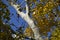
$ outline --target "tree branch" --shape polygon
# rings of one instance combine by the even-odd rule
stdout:
[[[28,5],[26,3],[26,13],[22,12],[20,12],[18,6],[20,5],[16,4],[12,4],[14,3],[10,4],[15,8],[17,12],[28,24],[34,33],[35,39],[38,40],[42,40],[42,38],[40,36],[38,27],[36,27],[33,21],[28,15],[29,9],[28,10]],[[26,1],[28,0],[24,0]]]

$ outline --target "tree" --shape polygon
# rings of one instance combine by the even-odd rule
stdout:
[[[32,19],[31,20],[28,14],[29,12],[28,5],[26,3],[26,14],[22,12],[19,11],[19,5],[17,4],[12,3],[14,2],[9,3],[14,7],[19,15],[27,22],[33,31],[34,33],[35,39],[37,39],[37,40],[41,39],[39,34],[38,27],[35,26]],[[28,0],[24,0],[26,1]],[[37,36],[37,37],[36,38],[36,36]]]
[[[47,32],[51,32],[52,33],[51,31],[55,31],[51,29],[53,29],[53,26],[58,27],[58,25],[60,25],[58,20],[60,16],[60,12],[58,8],[59,5],[60,7],[60,1],[58,0],[37,0],[39,1],[35,0],[25,0],[26,4],[25,6],[27,6],[23,9],[26,9],[26,13],[23,12],[21,8],[21,4],[24,4],[22,3],[20,4],[16,2],[19,0],[7,0],[12,7],[14,7],[17,12],[18,15],[20,16],[28,23],[29,27],[30,28],[27,27],[25,31],[25,32],[29,31],[31,33],[28,33],[30,37],[31,36],[33,35],[33,38],[37,40],[43,40],[42,35],[43,37],[43,35],[47,37],[47,40],[48,40],[47,33]],[[33,33],[32,34],[32,35],[29,34]],[[7,15],[7,14],[6,13],[6,15]],[[33,17],[30,17],[31,16]],[[6,18],[7,18],[7,17],[6,16]],[[55,29],[55,28],[54,27],[54,29]],[[45,40],[46,40],[46,39],[45,38]]]

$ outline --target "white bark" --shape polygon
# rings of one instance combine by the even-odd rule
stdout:
[[[16,10],[19,15],[27,22],[34,33],[34,36],[36,40],[42,40],[42,38],[40,36],[38,28],[35,26],[33,20],[28,16],[28,12],[29,12],[27,4],[26,5],[26,13],[22,12],[20,12],[18,6],[20,5],[16,4],[11,3],[11,4]]]

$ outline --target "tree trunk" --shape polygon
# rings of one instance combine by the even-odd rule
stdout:
[[[18,6],[20,5],[16,4],[13,4],[13,2],[11,2],[11,5],[16,9],[17,13],[18,14],[26,21],[34,33],[34,36],[36,40],[42,40],[42,37],[40,37],[41,35],[40,36],[38,27],[36,27],[33,21],[28,15],[28,10],[29,12],[28,7],[26,3],[26,13],[22,12],[20,12]]]

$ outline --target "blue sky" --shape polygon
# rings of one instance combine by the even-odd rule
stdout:
[[[10,18],[11,18],[9,22],[9,24],[13,24],[12,23],[16,26],[10,25],[13,30],[16,31],[19,27],[24,26],[24,31],[27,25],[28,27],[28,25],[25,20],[20,17],[18,19],[16,12],[16,10],[11,6],[10,6],[6,0],[2,0],[2,2],[5,2],[3,3],[7,5],[10,12]],[[20,4],[22,1],[25,1],[23,0],[18,0]],[[26,5],[24,4],[20,5],[23,7]],[[13,14],[13,15],[12,16],[12,14]]]

